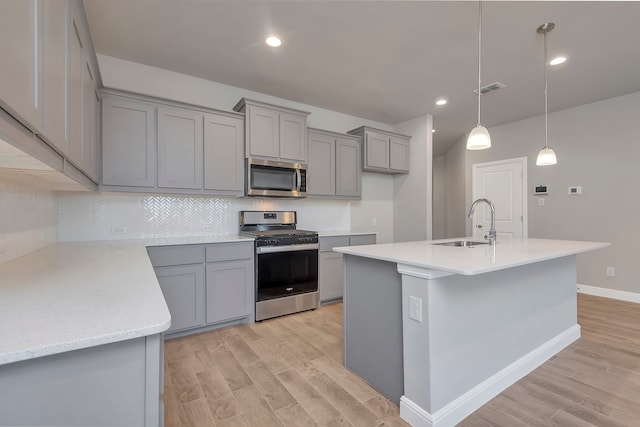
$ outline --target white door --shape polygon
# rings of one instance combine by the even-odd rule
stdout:
[[[495,223],[498,239],[501,235],[519,238],[527,238],[527,200],[526,196],[527,164],[527,158],[520,158],[472,165],[473,188],[472,201],[483,197],[493,202],[495,209]],[[472,223],[473,228],[472,235],[477,238],[482,238],[485,232],[477,227],[481,225],[487,232],[490,228],[490,207],[485,203],[480,203],[476,208]]]

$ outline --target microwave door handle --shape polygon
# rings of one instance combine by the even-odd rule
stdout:
[[[296,189],[299,193],[301,190],[301,171],[300,169],[296,169],[297,184]]]

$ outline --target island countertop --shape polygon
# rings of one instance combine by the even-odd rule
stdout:
[[[464,238],[394,243],[348,247],[336,247],[334,251],[346,254],[392,262],[404,265],[464,275],[475,275],[514,267],[562,257],[607,247],[610,243],[526,238],[522,239],[499,237],[495,247],[487,244],[470,247],[456,247],[436,245],[437,243],[460,240],[479,240],[468,237]]]

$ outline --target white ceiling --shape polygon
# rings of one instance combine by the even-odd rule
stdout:
[[[393,125],[424,114],[434,115],[434,153],[443,153],[477,124],[477,101],[473,92],[477,85],[477,2],[363,1],[133,0],[84,0],[94,44],[99,53],[174,71]],[[535,29],[544,22],[554,22],[557,28],[548,35],[549,57],[564,53],[570,60],[565,64],[549,68],[549,112],[634,92],[640,91],[640,2],[516,2],[483,2],[483,85],[496,81],[506,84],[506,88],[482,97],[482,123],[489,127],[543,114],[543,37]],[[264,45],[266,35],[273,32],[283,37],[283,45],[276,50]],[[450,101],[445,107],[436,107],[433,101],[442,96]]]

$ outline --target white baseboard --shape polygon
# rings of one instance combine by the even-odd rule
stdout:
[[[531,372],[580,337],[580,325],[574,325],[563,332],[527,354],[451,402],[433,414],[431,414],[405,396],[400,397],[400,416],[414,427],[450,427],[459,422],[510,386]]]
[[[638,293],[623,291],[606,288],[591,286],[587,285],[577,284],[577,289],[578,293],[581,293],[596,296],[620,300],[636,303],[640,303],[640,293]]]

